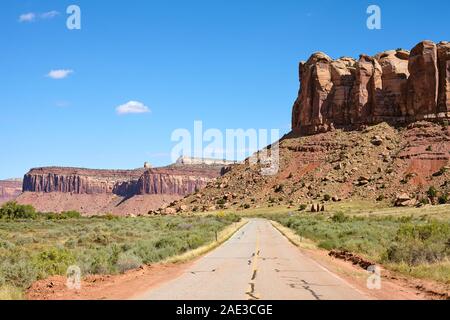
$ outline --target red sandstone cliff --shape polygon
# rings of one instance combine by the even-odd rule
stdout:
[[[86,214],[98,214],[109,213],[125,215],[132,214],[144,214],[205,187],[208,182],[222,174],[222,165],[190,165],[176,164],[164,168],[125,170],[99,170],[89,169],[52,167],[31,169],[24,177],[23,184],[23,194],[18,197],[17,201],[22,204],[31,204],[38,210],[44,212],[58,212],[70,210],[76,210]]]
[[[0,204],[9,201],[13,200],[18,196],[19,196],[22,191],[22,181],[20,180],[0,180]]]
[[[58,167],[36,168],[31,170],[24,176],[23,187],[23,192],[36,192],[46,193],[57,192],[79,194],[112,194],[125,197],[131,197],[135,195],[154,194],[170,194],[183,196],[203,188],[210,180],[220,176],[222,167],[218,166],[196,165],[175,165],[163,168],[126,170],[101,170],[74,168],[62,168]]]
[[[404,50],[388,51],[373,56],[361,55],[358,61],[351,58],[332,59],[324,53],[314,53],[307,62],[300,63],[300,75],[301,89],[293,108],[292,127],[293,131],[305,134],[311,134],[328,131],[334,128],[356,128],[364,125],[385,122],[396,125],[408,123],[425,119],[450,118],[450,43],[442,42],[437,45],[429,40],[420,43],[409,52]]]

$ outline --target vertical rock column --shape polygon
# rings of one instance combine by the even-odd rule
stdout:
[[[353,99],[350,117],[351,124],[364,124],[372,122],[373,112],[377,107],[382,88],[382,70],[380,65],[377,60],[366,55],[361,55],[356,67],[355,85],[352,94]]]
[[[450,113],[450,42],[442,42],[437,45],[438,51],[438,58],[439,80],[438,108],[439,113]]]
[[[437,53],[437,45],[430,41],[423,41],[413,48],[411,52],[408,66],[410,74],[408,81],[408,105],[407,114],[412,120],[419,119],[430,116],[437,113],[438,87],[439,78],[438,76]]]
[[[293,120],[292,122],[293,128],[301,128],[307,133],[312,133],[324,125],[323,115],[327,109],[327,98],[333,86],[331,79],[330,66],[332,59],[323,53],[319,53],[313,54],[306,63],[302,62],[300,65],[300,78],[301,86],[299,96],[293,108]]]

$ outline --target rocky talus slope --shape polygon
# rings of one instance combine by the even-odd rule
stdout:
[[[181,200],[172,207],[176,211],[208,211],[224,208],[246,208],[273,205],[296,205],[353,199],[385,201],[394,204],[402,196],[401,202],[408,205],[416,205],[419,201],[428,200],[428,190],[432,185],[442,195],[450,193],[450,126],[428,122],[416,122],[404,128],[395,128],[385,123],[368,127],[360,131],[349,131],[337,130],[309,136],[302,136],[292,133],[283,138],[280,143],[280,170],[276,176],[261,176],[261,165],[240,164],[233,166],[230,172],[214,181],[210,182],[206,188]]]

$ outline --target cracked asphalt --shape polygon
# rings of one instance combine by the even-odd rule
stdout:
[[[253,219],[230,238],[227,242],[198,260],[184,273],[180,276],[148,291],[138,298],[145,300],[290,300],[358,300],[369,299],[365,295],[337,276],[306,256],[267,221],[262,219]]]

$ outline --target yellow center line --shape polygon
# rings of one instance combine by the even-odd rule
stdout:
[[[258,269],[258,262],[260,250],[260,237],[259,228],[258,230],[256,239],[256,243],[254,256],[252,264],[252,278],[250,284],[249,282],[249,287],[247,291],[247,294],[254,298],[259,299],[259,295],[255,292],[255,280]]]

